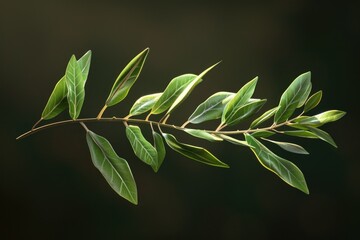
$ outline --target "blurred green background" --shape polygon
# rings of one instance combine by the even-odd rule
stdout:
[[[95,0],[85,1],[12,1],[0,2],[1,143],[2,147],[0,193],[1,209],[0,239],[184,239],[192,236],[202,239],[355,239],[358,234],[360,163],[356,156],[358,140],[358,89],[354,84],[359,81],[359,1],[348,1],[332,4],[327,1],[284,0],[274,1],[238,1],[234,3],[215,3],[187,1],[176,2]],[[138,185],[140,205],[134,206],[116,195],[91,163],[83,129],[74,124],[48,130],[16,142],[15,137],[28,130],[39,118],[54,85],[64,73],[68,59],[74,52],[78,57],[90,49],[94,52],[86,92],[86,98],[81,116],[96,116],[101,108],[116,77],[129,60],[146,47],[151,49],[142,74],[124,102],[107,110],[105,116],[124,116],[134,101],[141,95],[161,91],[173,77],[185,73],[198,73],[219,60],[221,64],[207,75],[205,79],[169,121],[180,125],[200,102],[216,91],[236,91],[255,76],[260,76],[254,97],[268,98],[267,109],[276,105],[282,93],[294,78],[304,72],[312,70],[313,91],[324,90],[323,101],[314,113],[331,109],[341,109],[348,113],[341,121],[324,126],[340,146],[336,150],[322,141],[295,139],[312,153],[308,156],[293,156],[273,147],[274,151],[291,160],[302,169],[310,189],[310,196],[290,187],[260,165],[249,150],[224,143],[212,144],[196,140],[191,142],[202,144],[232,168],[228,169],[212,168],[184,158],[168,150],[166,161],[157,174],[134,157],[126,140],[122,124],[88,124],[91,129],[109,139],[118,153],[129,161]],[[192,141],[185,135],[177,134],[184,141]],[[59,119],[68,118],[65,112]]]

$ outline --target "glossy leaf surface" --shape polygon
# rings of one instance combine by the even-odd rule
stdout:
[[[191,115],[188,120],[190,122],[194,124],[196,124],[211,120],[219,119],[222,115],[225,106],[231,99],[235,94],[234,93],[226,92],[219,92],[214,94],[207,99],[199,105]]]
[[[67,91],[67,99],[69,107],[69,113],[71,118],[75,120],[76,119],[77,119],[81,111],[83,104],[85,96],[85,83],[81,69],[74,55],[73,55],[70,60],[66,69],[65,75],[65,79]]]
[[[273,117],[276,112],[278,108],[279,107],[275,107],[269,110],[264,113],[259,117],[252,122],[250,127],[253,128],[254,128],[264,122],[272,117]]]
[[[126,127],[126,135],[130,143],[135,154],[140,160],[149,165],[150,165],[155,172],[157,171],[159,167],[157,151],[156,150],[152,145],[151,143],[146,140],[138,126],[130,125]]]
[[[162,164],[164,160],[166,155],[166,151],[164,143],[162,136],[158,133],[154,131],[152,132],[154,141],[154,146],[157,152],[157,162],[156,173]]]
[[[191,145],[178,142],[176,138],[172,135],[171,134],[163,133],[163,136],[167,144],[170,148],[186,157],[202,163],[205,164],[217,167],[228,168],[229,166],[218,159],[212,154],[207,150],[203,148]]]
[[[156,93],[154,94],[146,95],[139,98],[134,104],[130,110],[129,116],[130,115],[132,116],[139,115],[148,111],[151,110],[151,109],[157,100],[158,100],[162,93]]]
[[[331,136],[331,135],[324,131],[320,129],[313,127],[309,127],[309,130],[313,133],[320,139],[328,143],[334,147],[337,148],[337,146],[335,142]]]
[[[248,147],[251,147],[246,141],[240,140],[230,136],[223,134],[219,134],[218,136],[227,141],[228,142],[229,142],[236,145]]]
[[[314,126],[314,127],[318,127],[323,125],[327,123],[336,121],[340,119],[346,114],[344,111],[336,110],[330,110],[316,115],[314,116],[302,118],[296,121],[298,124]]]
[[[134,204],[138,203],[137,189],[135,181],[130,168],[126,160],[121,158],[117,155],[109,142],[103,137],[94,133],[91,131],[87,131],[86,137],[90,152],[92,161],[95,166],[101,173],[109,184],[117,194]]]
[[[252,116],[258,112],[266,102],[266,99],[261,99],[263,100],[259,100],[251,101],[246,104],[241,106],[237,109],[234,109],[234,110],[230,116],[225,120],[225,124],[229,126],[235,125],[248,118]]]
[[[105,106],[112,106],[118,103],[124,99],[127,95],[133,85],[136,81],[141,72],[143,66],[149,52],[149,48],[146,49],[133,58],[122,71],[116,79],[114,84],[106,101]]]
[[[222,141],[223,139],[216,136],[205,131],[196,129],[185,129],[184,131],[193,136],[199,138],[207,140],[213,142],[218,141]]]
[[[310,97],[309,98],[306,102],[304,108],[304,112],[307,112],[311,110],[317,106],[320,102],[322,98],[322,91],[319,91],[315,93]]]
[[[292,143],[286,142],[276,141],[264,138],[262,138],[262,139],[277,145],[283,149],[290,152],[300,154],[309,154],[302,146]]]
[[[273,172],[277,175],[284,181],[288,184],[302,191],[307,194],[310,194],[304,177],[302,173],[298,167],[289,161],[282,158],[276,155],[267,148],[255,138],[248,134],[246,134],[245,137],[248,144],[252,146],[251,150],[252,150],[259,161],[265,168]]]
[[[292,115],[297,108],[302,106],[305,102],[311,90],[311,73],[307,72],[297,77],[290,85],[285,91],[282,95],[279,103],[279,107],[275,114],[275,118],[274,119],[277,124],[287,121]]]

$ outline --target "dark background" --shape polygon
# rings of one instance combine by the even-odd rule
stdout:
[[[345,1],[335,4],[324,1],[239,1],[235,3],[186,2],[170,3],[131,1],[13,1],[0,2],[1,143],[0,192],[1,211],[0,239],[127,239],[150,238],[184,239],[191,236],[210,239],[355,239],[358,234],[360,163],[356,157],[357,149],[358,88],[354,84],[359,81],[359,5],[357,1]],[[274,151],[291,160],[302,169],[310,189],[310,196],[288,186],[272,173],[263,168],[249,150],[224,143],[213,144],[188,138],[177,132],[181,140],[201,144],[230,165],[230,169],[212,168],[184,158],[169,150],[165,162],[157,174],[134,157],[126,140],[122,124],[89,124],[89,128],[109,139],[118,153],[129,161],[138,185],[140,205],[134,206],[116,195],[91,163],[83,129],[75,124],[47,130],[20,141],[15,141],[16,136],[30,129],[33,123],[37,121],[55,84],[64,73],[68,59],[74,53],[79,57],[89,49],[93,50],[93,58],[86,90],[86,98],[81,116],[96,116],[101,108],[116,77],[129,60],[146,47],[151,50],[140,78],[124,102],[107,110],[105,116],[124,116],[134,101],[141,95],[162,91],[173,77],[187,72],[198,73],[219,60],[221,64],[207,75],[204,81],[170,119],[172,123],[181,124],[200,102],[216,91],[236,91],[255,76],[260,76],[255,97],[268,98],[267,109],[277,104],[281,94],[295,77],[306,71],[312,70],[313,91],[324,90],[323,101],[314,113],[331,109],[341,109],[348,113],[342,120],[323,127],[335,138],[339,148],[335,149],[322,141],[295,139],[312,153],[308,157],[284,153],[274,146]],[[66,112],[57,119],[68,118]]]

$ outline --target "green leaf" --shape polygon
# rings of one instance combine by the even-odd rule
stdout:
[[[203,130],[193,129],[185,129],[184,131],[193,136],[199,138],[207,140],[212,142],[217,141],[222,141],[223,139],[218,137],[215,135],[209,133]]]
[[[68,105],[66,98],[67,92],[66,86],[65,77],[62,77],[55,86],[53,92],[52,92],[44,109],[41,116],[42,119],[47,120],[55,117],[66,109]]]
[[[311,90],[311,74],[312,73],[308,72],[301,75],[295,79],[285,91],[282,95],[280,100],[279,107],[275,114],[275,123],[278,124],[287,121],[292,115],[296,109],[302,106],[305,102]]]
[[[227,141],[231,143],[236,145],[248,147],[253,147],[251,146],[245,141],[240,140],[229,136],[224,134],[218,134],[218,136]]]
[[[179,76],[172,79],[166,88],[163,93],[157,101],[152,108],[151,113],[152,114],[159,114],[167,110],[175,101],[178,97],[183,91],[197,76],[193,74],[186,74]]]
[[[151,166],[156,173],[159,167],[158,157],[156,149],[145,139],[139,127],[134,125],[130,125],[126,127],[126,135],[129,141],[136,156],[142,161],[147,164]]]
[[[282,131],[281,133],[291,136],[306,138],[318,138],[318,136],[311,132],[306,130],[293,130],[291,131]]]
[[[258,77],[255,77],[255,78],[243,86],[236,94],[226,105],[223,112],[222,117],[222,121],[221,119],[222,124],[228,123],[230,119],[234,119],[234,114],[236,114],[237,110],[247,103],[252,96],[254,92],[257,83]]]
[[[214,120],[220,118],[223,112],[225,106],[235,95],[234,93],[228,92],[219,92],[214,94],[207,99],[199,105],[191,115],[188,120],[190,122],[194,124],[196,124],[211,120]]]
[[[106,101],[105,106],[112,106],[118,103],[124,99],[133,85],[136,81],[141,71],[148,54],[150,48],[146,48],[146,49],[133,58],[122,71],[117,78],[114,84]]]
[[[346,112],[338,110],[330,110],[316,115],[314,116],[302,118],[295,120],[296,123],[303,125],[308,125],[312,126],[317,127],[321,126],[327,123],[336,121],[343,117],[346,113]]]
[[[160,134],[154,131],[153,132],[154,146],[157,152],[157,172],[158,170],[162,164],[164,160],[166,153],[166,152],[163,140]]]
[[[192,159],[205,164],[213,166],[218,167],[228,168],[229,166],[218,159],[207,150],[203,148],[178,142],[176,138],[172,135],[171,134],[163,133],[163,136],[168,146],[174,150],[175,151],[183,155],[188,158]]]
[[[53,91],[49,98],[47,103],[42,113],[41,118],[45,120],[51,119],[55,117],[62,112],[68,107],[68,103],[66,98],[67,96],[67,91],[65,79],[64,75],[58,82],[55,86]],[[84,81],[86,81],[88,74],[90,66],[91,56],[91,52],[90,50],[82,56],[77,62],[78,62],[81,69],[83,75]]]
[[[317,92],[310,97],[309,98],[306,102],[305,104],[304,111],[305,112],[307,112],[311,110],[317,106],[320,102],[322,98],[322,91],[319,91]]]
[[[296,188],[302,191],[307,194],[310,194],[304,177],[302,173],[298,167],[289,161],[282,158],[276,155],[267,148],[255,138],[248,134],[246,134],[245,137],[249,145],[253,146],[252,150],[259,161],[265,168],[271,171],[280,177],[284,181],[291,186]]]
[[[135,181],[130,168],[126,160],[118,156],[114,150],[109,142],[103,137],[94,133],[91,131],[87,131],[86,137],[90,152],[93,164],[99,170],[106,180],[116,193],[127,200],[136,205],[138,202],[137,189]]]
[[[65,75],[65,79],[67,90],[67,99],[69,106],[69,112],[70,116],[73,120],[77,119],[81,111],[83,104],[85,96],[85,83],[81,69],[74,55],[73,55],[70,60],[67,67]]]
[[[283,149],[290,152],[300,154],[310,154],[301,146],[293,143],[285,142],[281,142],[268,139],[264,138],[262,138],[262,139],[275,144],[282,148]]]
[[[334,147],[337,148],[337,146],[335,142],[331,136],[326,132],[320,129],[314,127],[310,127],[310,126],[308,127],[311,132],[315,134],[318,138],[330,144]]]
[[[279,107],[275,107],[267,111],[259,117],[252,122],[250,128],[254,128],[267,120],[273,116],[276,112],[278,108]]]
[[[169,114],[186,99],[197,85],[202,81],[202,79],[206,73],[207,73],[217,65],[220,63],[216,63],[205,70],[201,73],[192,81],[188,84],[176,99],[170,107],[168,111],[167,110],[167,115]]]
[[[151,110],[151,109],[155,103],[160,97],[162,93],[156,93],[154,94],[146,95],[139,98],[134,104],[130,110],[129,116],[130,115],[132,116],[139,115],[148,111]]]
[[[248,118],[252,116],[258,112],[265,103],[266,101],[266,99],[262,99],[262,100],[251,101],[246,104],[241,106],[233,111],[231,115],[226,119],[224,123],[229,126],[235,125]]]
[[[275,132],[271,131],[264,130],[261,130],[257,131],[251,134],[252,136],[256,138],[263,137],[267,137],[271,136],[275,134]]]

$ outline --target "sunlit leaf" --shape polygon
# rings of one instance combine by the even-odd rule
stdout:
[[[147,164],[151,166],[156,173],[159,167],[158,157],[156,149],[153,147],[151,143],[146,140],[138,126],[130,125],[126,127],[126,135],[129,141],[136,156],[142,161]]]
[[[276,111],[274,119],[277,124],[287,121],[292,115],[296,109],[302,106],[305,102],[311,90],[311,73],[307,72],[297,77],[284,92],[281,97],[278,110]]]
[[[146,49],[133,58],[122,71],[116,79],[114,84],[106,101],[105,106],[112,106],[118,103],[124,99],[133,85],[136,81],[141,71],[148,54],[150,48],[146,48]]]
[[[185,129],[184,131],[193,136],[199,138],[207,140],[212,142],[217,141],[222,141],[223,139],[218,137],[203,130],[193,129]]]
[[[253,133],[251,133],[252,136],[257,138],[262,137],[267,137],[271,136],[275,134],[275,132],[271,131],[264,130],[260,130],[258,131],[257,131]]]
[[[151,113],[152,114],[159,114],[167,110],[175,101],[178,97],[183,91],[197,76],[193,74],[185,74],[172,79],[171,81],[166,88],[163,93],[157,101],[152,108]]]
[[[217,63],[213,65],[205,70],[201,73],[192,81],[187,85],[176,99],[170,107],[167,112],[167,114],[169,114],[186,99],[193,90],[202,80],[202,79],[206,73],[207,73],[217,65],[220,63]]]
[[[154,94],[146,95],[139,98],[134,104],[130,110],[129,116],[130,115],[132,116],[139,115],[148,111],[151,110],[151,109],[157,100],[158,100],[162,93],[156,93]]]
[[[302,173],[298,167],[289,161],[282,158],[276,155],[267,148],[255,138],[248,134],[246,134],[245,137],[249,145],[253,146],[252,150],[259,161],[265,168],[273,172],[277,175],[284,181],[288,184],[302,191],[307,194],[310,194],[304,177]]]
[[[250,128],[254,128],[264,122],[272,117],[276,112],[278,108],[279,107],[275,107],[271,109],[262,114],[261,116],[256,119],[251,123]]]
[[[307,112],[311,110],[317,106],[320,102],[322,97],[322,91],[319,91],[315,93],[310,97],[309,97],[305,104],[304,108],[304,112]]]
[[[85,96],[85,88],[84,90],[85,84],[83,74],[79,65],[74,55],[73,55],[70,60],[66,69],[65,75],[65,79],[67,91],[67,99],[69,106],[69,113],[71,118],[73,119],[77,119],[81,111],[83,104]]]
[[[315,134],[309,131],[305,130],[292,130],[288,131],[282,131],[281,133],[291,136],[306,138],[317,138],[319,137]]]
[[[229,126],[231,126],[237,124],[246,119],[252,116],[257,113],[266,102],[266,99],[262,99],[262,100],[251,101],[244,105],[241,105],[239,108],[235,109],[234,110],[230,116],[225,120],[225,124]]]
[[[343,117],[346,113],[344,111],[336,110],[330,110],[313,116],[297,119],[295,122],[299,124],[312,126],[317,127],[321,126],[327,123],[336,121]]]
[[[158,170],[162,164],[164,160],[166,153],[166,152],[163,140],[161,135],[158,133],[154,131],[153,132],[154,146],[157,152],[157,172]]]
[[[103,137],[96,134],[91,131],[87,131],[86,137],[90,152],[92,161],[95,166],[101,173],[109,184],[117,194],[134,204],[138,203],[137,189],[135,181],[130,168],[126,160],[118,156],[114,150],[109,142]]]
[[[245,141],[234,138],[224,134],[218,134],[218,136],[227,141],[233,144],[247,147],[253,147],[251,146]]]
[[[221,121],[223,125],[224,124],[229,122],[229,119],[234,119],[234,115],[243,105],[247,103],[252,96],[254,92],[257,82],[258,78],[256,76],[255,78],[243,86],[236,94],[226,105],[223,112]]]
[[[66,98],[67,96],[67,91],[65,79],[64,75],[58,82],[55,86],[53,91],[49,98],[47,103],[42,113],[41,118],[45,120],[47,120],[55,117],[62,112],[68,107],[68,103]],[[90,50],[86,53],[77,61],[81,69],[81,71],[83,75],[84,81],[86,81],[88,74],[90,66],[91,56],[91,52]]]
[[[235,94],[234,93],[226,92],[219,92],[214,94],[207,99],[199,105],[191,115],[188,120],[190,122],[194,124],[196,124],[211,120],[214,120],[220,118],[221,116],[225,106],[231,99]]]
[[[285,142],[276,141],[264,138],[262,138],[262,139],[275,144],[282,148],[283,149],[290,152],[300,154],[310,154],[301,146],[293,143]]]
[[[191,145],[178,142],[176,138],[172,135],[171,134],[163,133],[163,136],[168,146],[174,150],[175,151],[183,155],[188,158],[192,159],[205,164],[218,167],[228,168],[229,166],[218,159],[207,150],[203,148]]]

